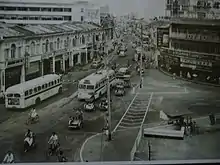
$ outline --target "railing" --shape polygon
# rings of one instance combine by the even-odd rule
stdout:
[[[133,161],[135,156],[135,154],[140,143],[143,133],[143,125],[142,125],[139,131],[136,139],[133,147],[130,154],[130,160]]]
[[[152,92],[148,103],[148,104],[145,114],[144,118],[141,124],[140,129],[137,136],[133,147],[130,153],[130,160],[133,161],[135,156],[135,154],[137,150],[137,149],[139,146],[143,133],[143,128],[146,117],[148,112],[149,108],[153,95],[153,94]]]

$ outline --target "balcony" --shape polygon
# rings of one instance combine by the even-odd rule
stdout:
[[[196,34],[182,33],[172,32],[170,36],[170,38],[178,39],[187,40],[194,41],[209,42],[216,43],[220,43],[220,37],[216,35],[212,34],[208,35],[207,33],[206,35],[204,34],[205,35],[200,34]]]
[[[172,56],[181,57],[189,57],[199,59],[203,59],[215,61],[216,60],[220,60],[220,55],[218,54],[210,54],[206,53],[194,52],[184,50],[174,49],[172,49],[163,47],[161,48],[160,49],[161,54],[163,53],[168,54]]]

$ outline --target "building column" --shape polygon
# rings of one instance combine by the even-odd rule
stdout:
[[[85,56],[86,60],[86,64],[88,64],[88,49],[86,47],[85,51],[85,55],[86,57]]]
[[[1,91],[4,92],[5,92],[5,69],[1,70]]]
[[[55,63],[55,56],[53,56],[52,59],[52,72],[55,73],[56,72]]]
[[[25,65],[22,65],[21,70],[20,81],[21,83],[25,82]]]
[[[93,60],[94,54],[94,49],[93,46],[90,54],[90,59]]]
[[[169,35],[171,35],[172,31],[172,25],[170,25],[169,30]],[[169,40],[169,48],[171,48],[172,47],[171,40]]]
[[[81,54],[83,53],[79,52],[78,55],[78,64],[81,64]]]
[[[65,67],[65,63],[66,59],[65,61],[66,57],[65,58],[66,54],[65,53],[62,57],[62,61],[63,65],[62,64],[62,69],[65,73],[66,68]]]
[[[69,59],[69,66],[72,67],[73,67],[74,63],[73,62],[73,52],[70,52]]]
[[[44,76],[44,61],[42,59],[40,63],[41,67],[41,76]]]

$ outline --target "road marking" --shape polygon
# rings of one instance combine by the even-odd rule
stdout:
[[[125,116],[129,110],[133,103],[138,94],[136,94],[129,105],[127,109],[123,115],[118,123],[114,129],[113,132],[115,132],[118,127]]]
[[[185,86],[184,89],[185,93],[188,93],[188,91]]]
[[[153,96],[154,93],[152,92],[150,96],[150,97],[146,111],[142,122],[141,127],[143,125],[146,117],[149,110],[149,109]]]
[[[92,136],[91,136],[85,140],[80,149],[80,161],[83,162],[84,162],[84,160],[82,154],[83,151],[87,142],[97,136],[102,134],[103,133],[98,133],[96,134]]]

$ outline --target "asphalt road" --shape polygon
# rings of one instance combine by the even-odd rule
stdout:
[[[52,98],[44,102],[39,106],[37,107],[40,118],[40,122],[39,123],[27,126],[28,125],[24,124],[27,118],[27,112],[6,112],[8,113],[4,119],[1,123],[0,128],[1,135],[0,136],[0,160],[4,158],[5,152],[10,149],[14,152],[16,158],[16,162],[52,162],[57,161],[56,156],[48,157],[46,156],[47,148],[47,143],[48,139],[53,131],[57,132],[60,139],[61,147],[64,151],[64,153],[68,158],[69,161],[78,161],[78,151],[85,139],[93,134],[101,131],[104,125],[103,112],[85,113],[85,127],[81,130],[76,130],[70,131],[67,129],[69,116],[73,113],[73,108],[81,107],[83,103],[78,101],[77,99],[71,99],[67,97],[74,93],[77,89],[76,84],[70,83],[66,83],[66,89],[62,95]],[[130,97],[126,98],[126,95],[124,98],[120,99],[116,97],[113,97],[114,104],[112,108],[112,112],[113,126],[117,123],[130,101]],[[36,133],[37,148],[27,153],[23,153],[23,146],[24,134],[28,128]],[[129,45],[128,50],[128,56],[118,59],[116,54],[114,58],[117,59],[117,63],[120,66],[124,66],[127,64],[127,60],[131,60],[133,57],[134,49],[133,51]],[[78,72],[76,75],[83,77],[90,73],[83,71],[85,72]],[[66,105],[62,105],[63,101],[67,102]],[[74,72],[72,77],[76,77]]]

